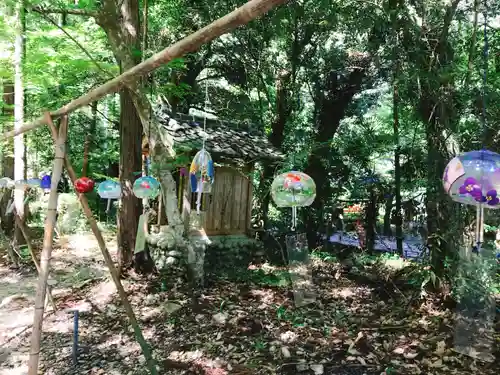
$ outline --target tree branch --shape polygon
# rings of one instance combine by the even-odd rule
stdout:
[[[33,9],[35,12],[40,14],[43,18],[55,26],[65,34],[71,41],[75,43],[80,50],[84,53],[97,68],[104,73],[110,78],[114,78],[113,74],[102,67],[92,56],[80,42],[70,34],[54,20],[46,14],[38,10]]]
[[[40,6],[30,6],[28,3],[27,7],[33,11],[43,14],[67,14],[83,16],[88,17],[94,17],[94,18],[98,17],[100,13],[97,11],[93,11],[82,9],[74,9],[68,8],[70,9],[50,8],[44,8]]]
[[[111,93],[119,90],[124,86],[137,81],[142,76],[177,58],[199,49],[202,45],[211,41],[239,27],[268,12],[272,9],[288,1],[286,0],[250,0],[239,8],[224,16],[185,38],[157,53],[143,62],[124,72],[120,76],[116,77],[99,87],[78,98],[73,100],[57,110],[51,112],[51,116],[54,118],[63,116],[91,103]],[[10,138],[41,126],[45,124],[45,117],[41,117],[30,123],[26,123],[23,127],[15,130],[4,133],[0,139]],[[172,140],[168,139],[164,143],[168,150],[172,145]],[[146,126],[145,131],[148,130]]]

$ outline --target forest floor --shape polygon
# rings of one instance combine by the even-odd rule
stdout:
[[[357,267],[347,267],[327,259],[315,257],[312,264],[314,283],[319,289],[316,303],[295,309],[286,273],[269,265],[238,271],[238,277],[209,274],[202,296],[194,304],[184,280],[169,280],[166,291],[158,277],[147,279],[134,275],[123,282],[148,341],[161,368],[160,374],[204,374],[208,375],[251,374],[325,374],[348,375],[411,374],[498,374],[498,363],[484,363],[455,352],[453,310],[428,294],[423,300],[414,290],[403,289],[386,280],[361,276]],[[59,312],[47,316],[45,321],[40,373],[49,375],[88,374],[128,375],[147,374],[144,361],[106,270],[95,241],[91,235],[73,235],[60,239],[54,252],[51,277]],[[25,374],[29,350],[36,272],[31,266],[16,272],[0,265],[0,375]],[[76,307],[80,312],[80,357],[77,366],[72,365],[72,311]],[[498,336],[491,351],[499,358]],[[114,255],[117,247],[110,241],[110,250]],[[376,274],[367,268],[366,276]]]

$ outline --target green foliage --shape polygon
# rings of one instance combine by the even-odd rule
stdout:
[[[378,197],[395,189],[394,169],[393,88],[396,83],[399,95],[399,149],[401,157],[402,195],[408,198],[426,188],[427,205],[451,208],[450,200],[439,202],[433,194],[440,186],[440,173],[428,172],[435,162],[428,155],[450,156],[449,149],[467,150],[487,146],[494,150],[499,147],[495,119],[500,118],[498,61],[492,61],[498,53],[499,34],[490,29],[490,63],[488,67],[487,129],[481,129],[481,60],[482,38],[478,37],[472,45],[474,9],[465,8],[455,12],[443,45],[437,45],[444,27],[446,6],[425,0],[402,2],[396,10],[388,0],[380,3],[352,1],[305,0],[288,3],[246,26],[205,45],[198,51],[174,60],[154,72],[144,89],[154,101],[158,95],[165,96],[178,112],[203,108],[207,82],[211,109],[221,119],[251,124],[254,129],[273,136],[279,122],[284,121],[283,135],[278,145],[286,155],[285,160],[269,169],[276,173],[291,169],[304,170],[311,166],[312,160],[319,159],[320,175],[326,182],[316,194],[321,207],[300,210],[299,219],[307,212],[317,211],[315,219],[322,221],[338,203],[338,199],[368,198],[368,186],[361,181],[367,176],[376,176],[379,180],[375,187]],[[26,18],[26,54],[23,62],[27,121],[40,116],[44,110],[58,108],[120,72],[107,35],[92,17],[69,16],[63,31],[38,13],[29,11]],[[95,114],[88,107],[70,116],[69,155],[78,174],[82,169],[85,140],[91,131],[90,177],[107,178],[119,158],[118,127],[120,109],[116,94],[99,101]],[[229,12],[244,2],[170,0],[150,2],[146,52],[132,48],[133,56],[147,57]],[[51,172],[53,155],[48,128],[41,127],[26,136],[28,176]],[[9,0],[0,6],[0,78],[6,85],[13,76],[13,19],[9,9],[15,4]],[[445,269],[453,274],[457,266],[450,252],[442,251],[451,237],[457,238],[473,217],[467,213],[459,219],[446,216],[452,222],[448,231],[430,233],[428,240],[436,244],[432,257],[450,263]],[[30,0],[28,5],[95,12],[102,10],[102,2],[97,0],[64,1]],[[175,159],[158,161],[151,166],[154,175],[163,167],[175,171],[191,162],[188,150],[179,149]],[[260,164],[251,176],[257,187],[257,206],[269,197],[266,169]],[[289,230],[290,211],[270,208],[268,223],[282,233]],[[280,284],[281,276],[263,274],[258,270],[237,276],[260,284]],[[412,282],[424,287],[441,281],[431,270],[418,268]],[[359,84],[351,82],[352,73],[361,67],[360,56],[367,56],[367,69]],[[13,123],[2,95],[1,129],[11,128]],[[499,223],[498,213],[488,214],[486,231],[493,232]],[[333,136],[323,139],[319,126],[322,120],[334,128]],[[323,104],[329,100],[339,107],[333,112]],[[491,7],[489,18],[494,19],[499,13],[498,7]],[[372,265],[379,260],[367,258],[360,265]],[[397,77],[393,77],[395,59],[399,64]],[[81,217],[75,214],[68,219],[79,223]],[[61,15],[50,14],[57,24]],[[4,156],[9,156],[9,147],[3,147]],[[352,90],[352,98],[344,95]]]
[[[79,202],[75,194],[60,194],[58,201],[58,219],[56,226],[60,234],[74,234],[83,231],[88,231],[89,229],[87,220],[82,210]],[[30,211],[32,224],[37,227],[43,227],[46,219],[46,211],[48,200],[48,194],[31,202],[29,207]]]
[[[232,280],[234,282],[238,282],[260,286],[265,286],[286,287],[290,285],[290,276],[288,271],[266,271],[260,268],[255,270],[244,270],[238,269],[233,272],[226,270],[219,273],[219,277]]]

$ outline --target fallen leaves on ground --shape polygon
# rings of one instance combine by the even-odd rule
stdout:
[[[439,301],[429,297],[423,300],[404,295],[399,291],[382,290],[375,284],[354,282],[332,262],[314,262],[314,273],[317,296],[315,303],[295,309],[290,288],[211,278],[204,292],[194,303],[185,284],[171,286],[169,291],[160,291],[157,280],[134,279],[126,282],[126,289],[147,339],[162,369],[159,373],[220,375],[233,374],[333,374],[337,375],[372,374],[468,374],[479,371],[484,374],[496,373],[495,364],[485,364],[453,351],[453,317],[451,312],[441,307]],[[71,365],[71,333],[62,333],[53,327],[57,324],[71,324],[71,316],[61,311],[56,318],[45,326],[53,326],[44,336],[42,357],[44,374],[147,374],[144,361],[119,301],[115,297],[111,301],[93,304],[91,310],[82,315],[80,323],[80,360],[76,368]],[[81,290],[70,298],[92,301],[95,285]],[[19,357],[18,362],[27,359]]]

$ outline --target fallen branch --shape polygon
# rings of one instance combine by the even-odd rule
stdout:
[[[61,108],[50,113],[51,118],[54,119],[68,114],[93,102],[98,100],[106,95],[119,90],[124,86],[155,70],[159,67],[175,59],[197,50],[204,44],[213,40],[233,30],[238,27],[246,24],[271,10],[277,6],[286,2],[288,0],[250,0],[247,3],[230,13],[161,51],[115,78],[82,96],[70,102]],[[45,115],[34,121],[14,130],[4,133],[2,139],[7,139],[37,128],[45,124]]]

